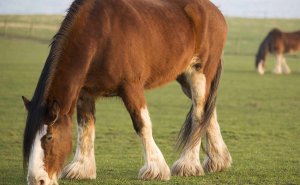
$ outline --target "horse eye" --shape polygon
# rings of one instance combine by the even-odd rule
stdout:
[[[52,134],[48,134],[47,133],[46,138],[48,141],[52,140],[53,136],[52,138]]]
[[[200,70],[202,67],[201,63],[196,63],[194,66],[196,70]]]

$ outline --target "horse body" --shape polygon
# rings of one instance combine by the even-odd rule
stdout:
[[[230,166],[231,158],[220,134],[216,116],[215,103],[217,86],[221,69],[221,57],[226,37],[226,24],[223,17],[216,7],[206,0],[175,0],[171,1],[163,0],[158,1],[142,0],[75,0],[72,5],[59,31],[53,39],[51,49],[32,100],[23,99],[28,112],[23,145],[24,163],[28,165],[28,184],[56,184],[59,176],[68,178],[83,179],[91,179],[96,178],[96,170],[93,144],[95,135],[94,123],[95,99],[101,96],[120,96],[131,117],[133,125],[143,144],[145,155],[145,164],[139,173],[139,179],[155,179],[168,180],[170,176],[170,170],[152,136],[151,122],[148,112],[144,95],[144,89],[154,88],[176,79],[181,85],[184,92],[193,102],[188,118],[181,132],[180,142],[183,146],[182,154],[179,160],[173,164],[172,174],[181,176],[202,175],[203,170],[199,160],[199,153],[201,138],[206,129],[210,132],[207,137],[207,149],[209,154],[203,167],[209,171],[220,171]],[[71,118],[76,106],[77,108],[78,132],[77,150],[73,161],[60,173],[66,157],[71,152]],[[40,168],[32,168],[38,164]]]
[[[284,53],[293,53],[299,51],[300,51],[300,31],[294,31],[296,32],[286,33],[282,35],[283,38],[282,39],[284,43]]]
[[[283,32],[280,30],[275,28],[271,30],[261,44],[259,48],[258,52],[256,56],[256,63],[255,61],[256,68],[259,74],[264,74],[265,68],[266,54],[270,53],[275,55],[277,59],[275,68],[273,71],[274,73],[279,74],[284,73],[288,74],[290,73],[290,69],[287,64],[284,57],[282,56],[285,54],[294,53],[298,51],[300,51],[300,31],[290,32]]]
[[[116,95],[120,87],[126,83],[139,81],[145,89],[153,88],[175,79],[183,70],[188,64],[193,54],[194,46],[195,45],[193,31],[188,17],[184,16],[184,10],[178,11],[165,10],[165,5],[160,9],[152,2],[147,2],[146,7],[143,3],[140,8],[133,5],[126,7],[122,1],[116,1],[108,11],[115,12],[113,16],[109,16],[104,24],[107,25],[108,34],[100,38],[104,42],[99,42],[98,48],[106,53],[99,52],[95,54],[94,61],[98,61],[92,63],[86,79],[85,86],[91,93],[98,95]],[[164,2],[169,6],[174,9],[174,5],[170,3]],[[175,3],[175,8],[180,9],[179,5]],[[124,11],[119,11],[121,5]],[[157,26],[157,20],[161,23]],[[101,28],[93,28],[98,31]],[[96,15],[99,17],[103,17],[103,15]],[[98,2],[102,4],[107,2]],[[103,14],[103,12],[98,13]]]

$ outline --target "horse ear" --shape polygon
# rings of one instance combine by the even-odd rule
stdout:
[[[50,113],[50,122],[52,123],[56,122],[59,116],[60,110],[59,104],[55,101],[53,101],[52,106],[51,104],[49,115]]]
[[[31,102],[26,98],[27,97],[22,96],[22,99],[25,107],[27,111],[29,110]]]

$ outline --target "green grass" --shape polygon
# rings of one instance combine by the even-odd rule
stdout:
[[[137,180],[138,169],[143,165],[143,153],[139,138],[135,134],[130,118],[121,101],[115,98],[97,100],[95,155],[97,164],[97,179],[92,181],[75,181],[61,180],[59,184],[205,184],[300,184],[300,63],[298,55],[286,59],[293,72],[291,75],[275,75],[268,72],[263,76],[257,75],[254,70],[254,54],[261,40],[269,29],[275,26],[280,27],[285,27],[289,30],[296,29],[299,24],[299,20],[269,20],[237,19],[229,18],[228,22],[229,26],[229,40],[226,47],[225,60],[225,68],[219,90],[218,105],[218,117],[224,139],[231,153],[233,160],[232,168],[224,172],[206,175],[202,177],[173,177],[167,182]],[[0,184],[13,184],[17,185],[26,183],[26,177],[22,169],[22,138],[26,114],[22,101],[21,95],[31,98],[44,62],[49,51],[48,44],[41,43],[31,40],[15,39],[0,37],[0,180]],[[176,83],[172,83],[168,85],[146,93],[148,106],[153,124],[154,136],[166,159],[170,166],[179,156],[174,147],[176,137],[190,105],[189,100],[185,97]],[[231,42],[236,38],[249,41],[249,46],[243,55],[234,55],[235,47]],[[268,57],[268,71],[274,66],[273,57]],[[75,133],[76,125],[74,120],[74,145],[76,137]],[[17,17],[22,21],[27,18]]]
[[[300,19],[293,19],[289,20],[281,19],[283,20],[273,19],[253,19],[231,18],[227,18],[229,34],[228,35],[228,41],[225,49],[225,53],[234,54],[243,54],[252,55],[256,53],[259,45],[266,36],[269,31],[274,28],[279,28],[284,31],[292,31],[299,30]]]

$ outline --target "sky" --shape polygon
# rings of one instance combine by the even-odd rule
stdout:
[[[243,17],[271,18],[300,18],[300,0],[212,0],[213,4],[214,2],[226,16]],[[0,0],[0,14],[64,14],[69,6],[73,0]]]
[[[223,14],[228,16],[247,17],[270,18],[300,18],[300,0],[212,0],[220,9],[223,13]]]
[[[73,0],[0,0],[0,14],[61,14],[65,13],[68,8]]]

